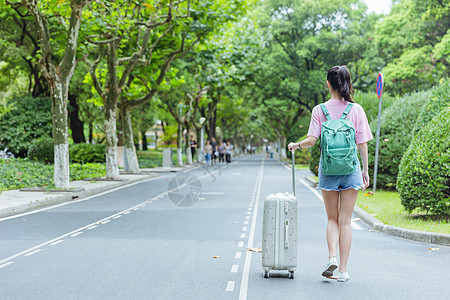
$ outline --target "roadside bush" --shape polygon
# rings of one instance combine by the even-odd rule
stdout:
[[[356,92],[353,98],[355,102],[359,104],[363,107],[369,122],[376,121],[377,123],[378,111],[378,107],[379,99],[375,92],[371,93],[366,93]],[[395,98],[391,97],[390,95],[385,93],[382,98],[382,112],[388,108],[395,102]]]
[[[28,158],[39,161],[49,164],[52,164],[54,161],[54,144],[52,139],[40,139],[35,141],[31,146],[28,151]]]
[[[431,89],[431,96],[429,100],[424,104],[420,112],[417,122],[415,123],[414,130],[413,134],[415,135],[429,122],[438,114],[450,104],[450,78],[442,78],[439,85]]]
[[[152,151],[137,151],[139,166],[141,168],[146,168],[161,167],[162,165],[162,156],[163,158],[162,152]],[[176,160],[176,155],[175,157],[175,162]]]
[[[397,189],[400,195],[402,204],[409,212],[417,208],[432,214],[446,216],[450,216],[450,134],[448,130],[450,127],[450,106],[448,106],[422,129],[412,142],[403,157],[400,164],[397,185]]]
[[[72,144],[69,146],[70,156],[70,161],[76,163],[105,163],[105,144],[95,144],[79,143],[77,144]]]
[[[421,108],[431,97],[431,91],[424,91],[404,96],[398,99],[390,106],[382,112],[381,122],[377,180],[377,187],[385,189],[394,189],[397,179],[398,167],[405,151],[414,137],[413,130]],[[375,138],[368,143],[369,155],[369,167],[370,177],[373,178],[375,156],[377,120],[376,119],[371,122],[370,127]]]
[[[318,170],[320,158],[320,138],[312,148],[310,148],[310,160],[309,167],[312,173],[313,172],[317,177],[318,175]]]

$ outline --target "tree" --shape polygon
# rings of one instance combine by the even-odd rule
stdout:
[[[78,42],[79,30],[81,25],[82,11],[89,0],[72,0],[68,2],[51,0],[43,1],[39,3],[35,0],[24,0],[22,3],[33,17],[35,28],[39,39],[41,54],[39,60],[39,64],[43,75],[47,81],[49,87],[52,100],[52,109],[54,152],[55,156],[54,161],[54,183],[57,188],[69,188],[69,155],[67,111],[68,89],[76,64],[76,53]],[[54,28],[48,17],[55,14],[52,8],[58,7],[62,25],[67,25],[68,29],[66,35],[62,35],[60,26],[56,32],[57,38],[53,38],[51,33],[56,33],[50,30]],[[16,6],[18,2],[8,2],[11,6]],[[63,49],[59,49],[58,45],[63,45]]]

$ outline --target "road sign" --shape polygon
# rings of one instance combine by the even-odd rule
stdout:
[[[379,73],[377,79],[377,94],[378,98],[381,98],[383,90],[383,74],[381,73]]]

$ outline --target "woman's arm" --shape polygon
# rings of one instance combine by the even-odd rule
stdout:
[[[314,146],[317,141],[317,138],[312,136],[311,136],[298,143],[289,143],[288,147],[290,151],[296,150],[300,148],[301,146],[302,150],[304,148],[309,148],[313,146]]]
[[[368,173],[368,150],[367,143],[360,143],[362,144],[358,144],[357,146],[359,150],[363,167],[362,173],[363,181],[366,189],[369,185],[370,179]]]

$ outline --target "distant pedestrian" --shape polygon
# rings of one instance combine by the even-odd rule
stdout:
[[[232,144],[228,141],[226,145],[226,161],[227,163],[231,163],[231,158],[232,152],[234,148]]]
[[[368,155],[367,142],[373,138],[369,126],[364,110],[361,105],[355,103],[352,99],[353,90],[348,69],[344,66],[336,66],[328,70],[327,77],[327,84],[332,98],[321,105],[315,106],[312,112],[311,121],[306,139],[298,143],[289,143],[288,148],[292,150],[312,147],[323,133],[328,135],[328,129],[321,124],[330,119],[349,126],[349,131],[339,133],[343,138],[338,141],[342,144],[357,145],[347,149],[347,155],[339,160],[335,160],[337,153],[333,156],[328,148],[322,147],[319,165],[319,189],[321,189],[328,220],[326,233],[329,255],[329,259],[321,276],[328,277],[333,275],[334,270],[339,267],[336,259],[338,244],[340,259],[338,281],[347,281],[350,277],[347,271],[347,263],[350,251],[352,238],[351,219],[359,189],[365,189],[369,186],[368,163]],[[336,138],[336,131],[325,140],[321,146],[333,140],[336,147],[341,147]],[[339,161],[343,161],[351,154],[351,164],[342,165],[333,169],[329,166],[337,165]],[[361,172],[361,166],[355,148],[359,150],[363,167]],[[348,175],[328,175],[332,170],[336,173],[342,172]],[[353,131],[350,126],[354,126]]]
[[[205,160],[207,165],[209,165],[211,163],[212,147],[209,140],[207,140],[204,149]]]
[[[191,135],[190,140],[190,146],[192,157],[192,161],[196,160],[195,159],[197,144],[197,143],[194,138],[195,137]]]
[[[211,138],[212,154],[212,161],[211,161],[213,165],[216,163],[216,159],[218,155],[217,148],[217,143],[215,138],[213,137]]]
[[[218,148],[219,156],[219,163],[223,163],[225,162],[225,158],[226,146],[222,143],[224,142],[219,142]]]

